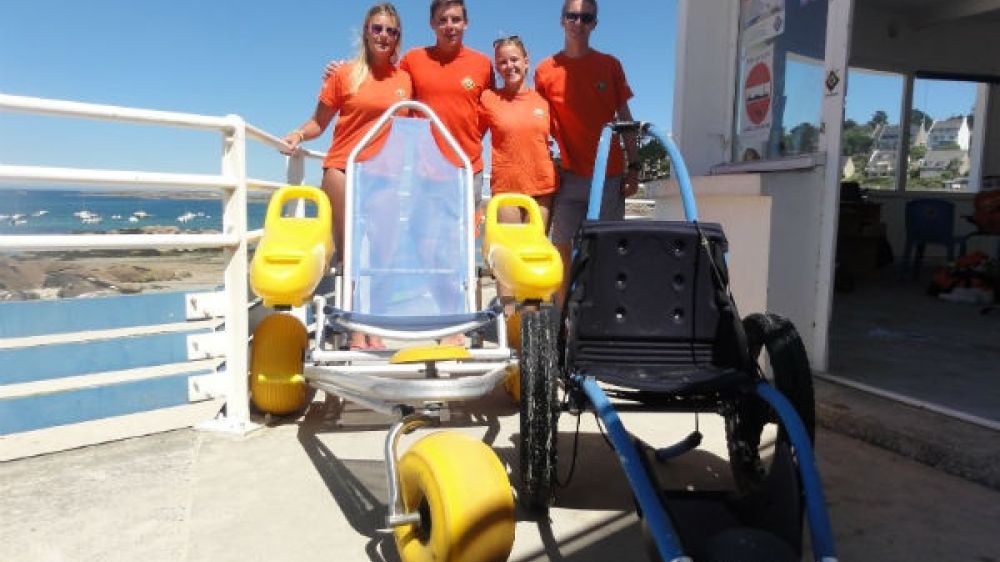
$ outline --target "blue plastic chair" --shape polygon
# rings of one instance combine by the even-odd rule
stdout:
[[[914,279],[918,276],[926,245],[931,243],[945,246],[949,262],[955,260],[955,245],[963,246],[964,238],[954,236],[955,208],[953,202],[937,199],[915,199],[907,203],[905,209],[905,227],[906,233],[902,275],[911,270]]]

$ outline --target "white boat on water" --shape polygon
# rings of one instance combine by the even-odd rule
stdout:
[[[88,210],[81,210],[73,213],[73,215],[81,219],[81,220],[85,220],[92,217],[97,216],[96,214]]]
[[[138,223],[139,221],[139,217],[133,215],[128,218],[128,222],[133,223]]]
[[[45,215],[49,213],[49,211],[45,210],[39,210],[34,212],[30,215],[33,217],[40,217]]]
[[[142,210],[132,212],[132,216],[138,219],[142,219],[151,216],[146,212]]]
[[[100,215],[94,214],[90,214],[87,216],[80,219],[85,224],[95,224],[100,223],[104,220]]]
[[[199,216],[195,213],[188,211],[177,217],[177,221],[180,222],[185,223]]]

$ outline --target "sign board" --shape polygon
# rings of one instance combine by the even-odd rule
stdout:
[[[742,107],[741,136],[765,137],[769,135],[772,121],[774,101],[773,47],[766,46],[760,50],[746,55],[744,70],[741,106]]]

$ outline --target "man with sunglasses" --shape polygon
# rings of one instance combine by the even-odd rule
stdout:
[[[634,95],[626,80],[621,63],[614,56],[591,49],[589,42],[590,35],[597,25],[597,0],[565,0],[560,20],[565,34],[564,50],[540,62],[536,70],[534,80],[536,89],[550,104],[553,123],[553,133],[559,147],[561,168],[559,190],[556,194],[552,212],[551,237],[562,257],[564,266],[563,286],[555,298],[561,306],[568,285],[571,242],[586,215],[597,147],[603,126],[616,119],[632,120],[628,101]],[[638,148],[633,135],[626,135],[627,165],[621,151],[614,147],[609,156],[601,207],[601,220],[620,220],[624,218],[625,198],[638,190]],[[619,146],[615,138],[612,147]]]

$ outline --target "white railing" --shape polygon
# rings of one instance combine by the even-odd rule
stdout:
[[[21,235],[0,236],[0,251],[49,251],[115,249],[176,249],[219,248],[223,250],[224,273],[225,373],[226,418],[219,421],[219,427],[233,431],[242,431],[249,426],[249,412],[247,378],[248,296],[247,285],[249,246],[259,240],[262,231],[248,231],[247,214],[248,190],[271,191],[286,184],[302,184],[305,158],[320,159],[325,155],[314,151],[300,150],[286,160],[286,182],[274,182],[249,178],[246,171],[247,141],[251,140],[278,149],[284,145],[280,138],[248,124],[238,115],[219,117],[131,108],[0,94],[0,111],[214,131],[222,135],[221,171],[216,175],[185,174],[31,166],[0,165],[0,189],[30,189],[29,184],[87,185],[97,189],[127,190],[138,192],[165,189],[204,191],[208,189],[220,192],[222,203],[222,232],[218,234],[135,234]]]

